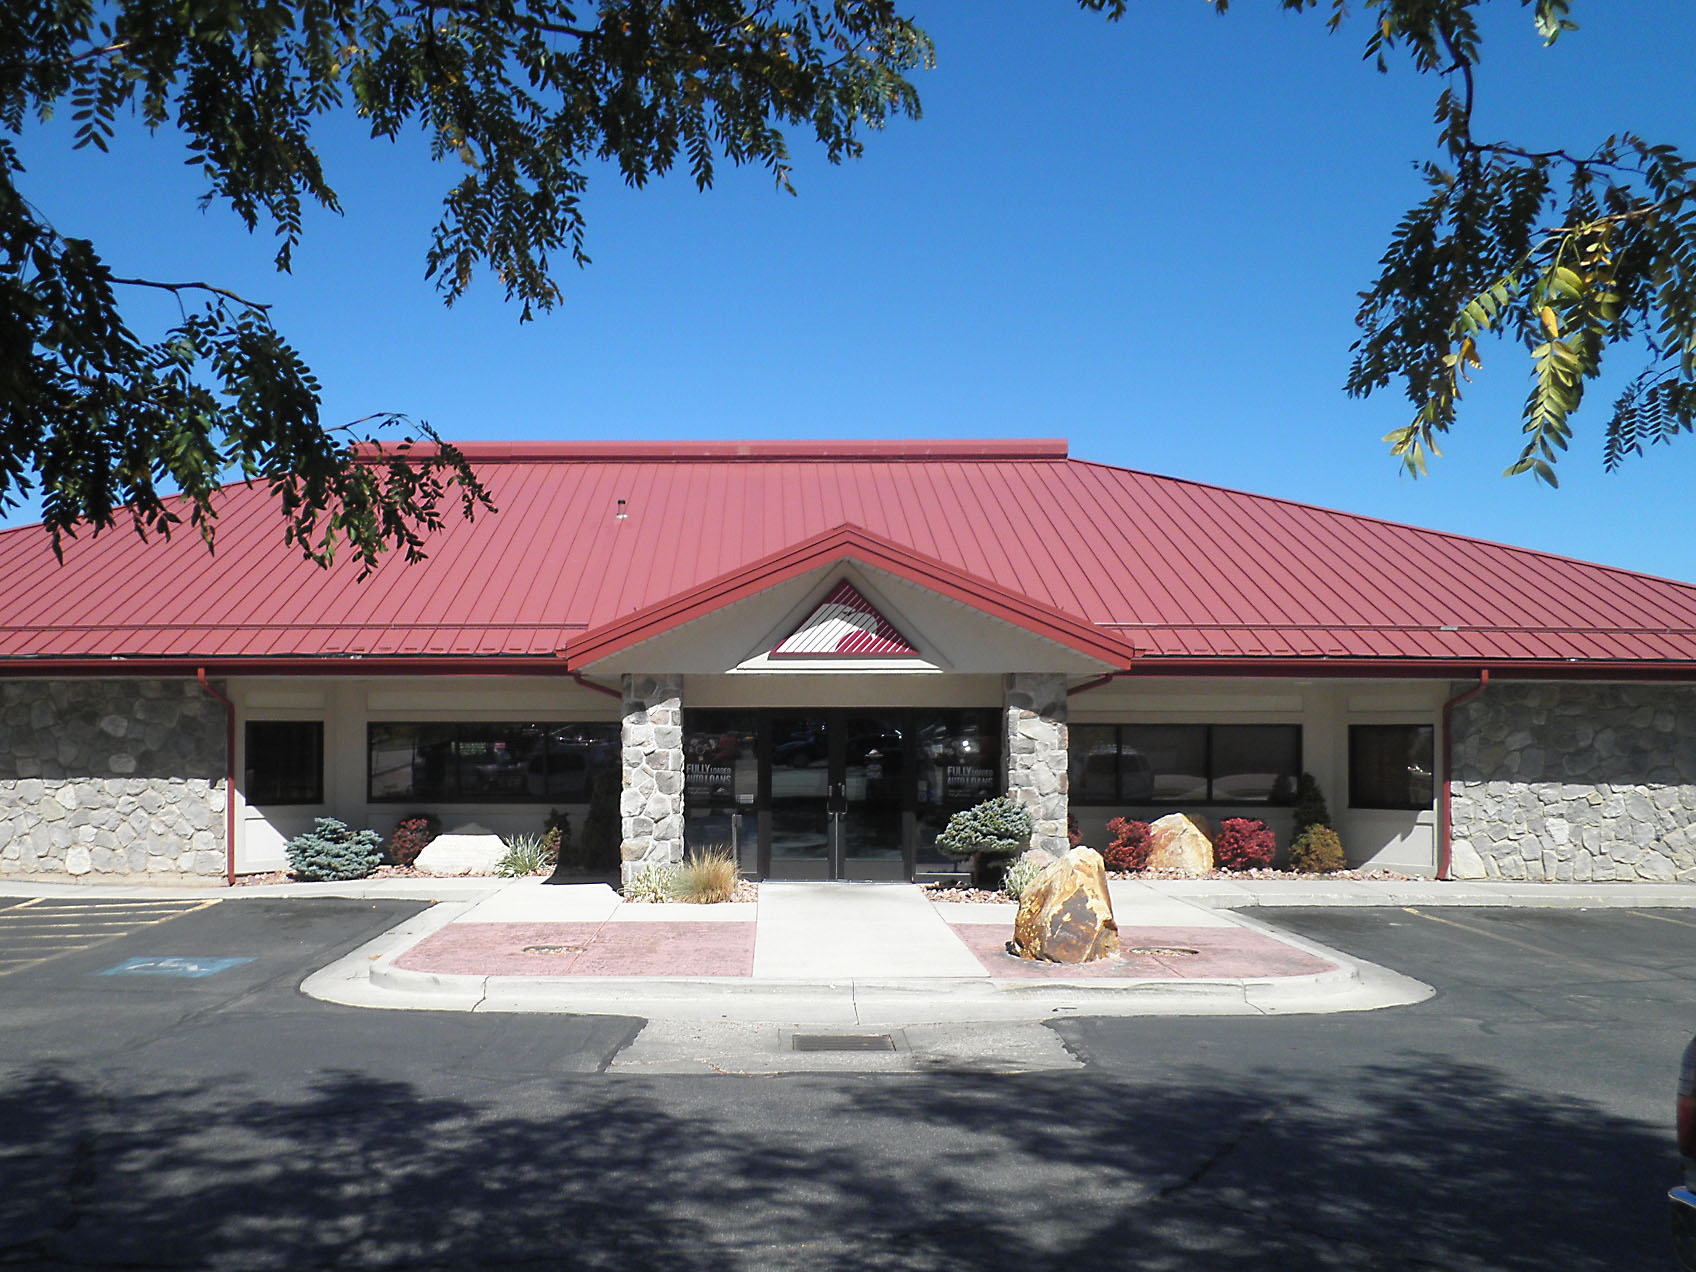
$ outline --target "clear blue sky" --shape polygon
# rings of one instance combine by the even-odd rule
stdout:
[[[588,270],[565,268],[566,305],[523,327],[489,280],[449,311],[422,277],[427,237],[452,170],[430,164],[422,137],[371,144],[348,121],[320,138],[347,215],[312,214],[291,276],[273,273],[269,235],[248,236],[225,209],[197,210],[198,183],[173,133],[123,135],[111,155],[66,152],[59,123],[29,134],[23,190],[64,233],[92,237],[117,273],[212,280],[275,304],[275,318],[319,374],[330,424],[390,409],[423,417],[450,439],[1068,437],[1074,455],[1696,581],[1689,508],[1696,436],[1654,450],[1616,475],[1601,472],[1601,432],[1609,403],[1636,367],[1619,358],[1583,412],[1558,492],[1497,474],[1516,456],[1527,363],[1517,347],[1490,344],[1444,457],[1421,482],[1404,479],[1378,439],[1409,413],[1395,388],[1362,403],[1342,394],[1356,303],[1397,218],[1422,193],[1411,162],[1434,153],[1430,110],[1438,86],[1404,69],[1383,77],[1360,60],[1361,21],[1330,37],[1320,12],[1297,17],[1245,0],[1220,19],[1200,0],[1142,0],[1116,25],[1057,0],[914,0],[916,16],[937,41],[937,69],[918,78],[925,118],[869,135],[865,158],[832,169],[795,136],[798,198],[775,192],[763,171],[727,169],[705,195],[683,175],[631,192],[608,172],[590,186]],[[1573,15],[1584,28],[1544,51],[1517,0],[1494,0],[1488,11],[1477,133],[1585,149],[1611,130],[1632,129],[1696,153],[1692,114],[1696,35],[1685,4],[1654,0],[1578,0]]]

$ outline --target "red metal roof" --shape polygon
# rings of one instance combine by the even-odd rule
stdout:
[[[823,552],[893,563],[907,576],[1108,661],[1197,671],[1324,664],[1438,669],[1476,666],[1696,668],[1696,587],[1461,537],[1068,458],[1063,441],[992,442],[480,444],[460,448],[482,473],[501,511],[432,535],[420,566],[389,558],[363,583],[351,561],[320,571],[283,544],[275,502],[262,490],[235,485],[221,493],[215,556],[191,533],[145,544],[125,527],[69,544],[59,566],[39,526],[0,531],[0,659],[105,660],[120,658],[219,663],[328,658],[556,660],[565,653],[574,667],[804,568],[816,568]]]

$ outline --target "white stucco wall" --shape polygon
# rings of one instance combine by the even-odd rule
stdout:
[[[229,693],[237,708],[237,872],[254,873],[286,868],[284,845],[322,816],[336,817],[356,827],[371,827],[386,836],[403,817],[421,812],[435,813],[447,828],[474,822],[500,834],[539,833],[550,807],[571,813],[578,829],[587,806],[562,804],[556,799],[529,804],[495,803],[368,802],[367,797],[367,724],[385,721],[430,722],[579,721],[618,723],[621,710],[619,701],[580,687],[566,676],[554,677],[473,677],[452,679],[335,677],[231,680]],[[324,804],[258,807],[248,803],[241,789],[246,766],[245,724],[249,720],[322,720],[324,724]]]
[[[1438,726],[1447,683],[1434,681],[1189,679],[1127,677],[1072,697],[1069,718],[1073,727],[1093,723],[1204,724],[1209,723],[1294,724],[1302,727],[1303,767],[1319,781],[1351,865],[1429,875],[1435,871],[1435,806],[1416,812],[1357,809],[1348,807],[1348,725],[1357,724],[1416,723]],[[1289,808],[1202,805],[1183,809],[1168,805],[1143,810],[1143,815],[1192,810],[1216,821],[1225,816],[1261,819],[1278,834],[1281,851],[1289,841]],[[1130,811],[1073,805],[1085,842],[1101,848],[1107,841],[1105,821]]]

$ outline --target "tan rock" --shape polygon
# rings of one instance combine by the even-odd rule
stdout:
[[[1206,818],[1175,812],[1160,818],[1150,825],[1151,843],[1147,866],[1150,870],[1172,870],[1204,875],[1214,867],[1213,828]]]
[[[1093,849],[1077,846],[1056,861],[1024,892],[1015,924],[1014,940],[1008,943],[1007,951],[1025,959],[1067,963],[1083,963],[1119,954],[1118,929],[1113,914],[1102,857]]]

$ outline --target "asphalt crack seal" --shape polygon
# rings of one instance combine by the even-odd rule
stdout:
[[[1281,1102],[1262,1111],[1245,1123],[1238,1133],[1222,1144],[1185,1178],[1162,1188],[1156,1195],[1158,1199],[1164,1199],[1192,1188],[1201,1182],[1210,1172],[1227,1158],[1251,1135],[1267,1124],[1286,1107],[1287,1102]]]

